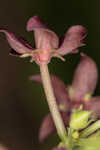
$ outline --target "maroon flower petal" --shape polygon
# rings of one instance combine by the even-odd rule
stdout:
[[[65,86],[64,82],[54,75],[49,75],[51,76],[51,80],[54,91],[55,96],[58,104],[60,105],[60,104],[64,106],[64,110],[66,110],[66,111],[70,109],[69,106],[70,108],[69,104],[70,106],[70,101],[68,95],[68,91],[66,85]],[[32,76],[31,75],[30,80],[36,81],[41,83],[42,82],[41,77],[39,74],[37,75]]]
[[[73,53],[77,52],[76,49],[81,46],[85,45],[83,42],[84,37],[85,39],[86,34],[86,30],[83,26],[77,25],[75,26],[73,26],[70,28],[69,29],[66,33],[64,38],[62,44],[58,50],[59,54],[64,55],[69,53]]]
[[[51,116],[50,114],[49,114],[45,116],[41,125],[39,133],[39,141],[41,142],[46,138],[53,132],[57,130],[56,129]]]
[[[21,54],[12,49],[11,50],[9,54],[12,56],[20,57],[21,55]]]
[[[39,141],[41,142],[48,137],[48,136],[56,131],[56,127],[55,126],[52,118],[50,112],[49,114],[45,116],[41,125],[39,133]],[[66,127],[68,126],[70,117],[70,113],[65,112],[61,112],[61,115],[63,120]]]
[[[96,96],[98,97],[92,97],[88,104],[86,105],[86,109],[89,110],[91,110],[95,116],[95,117],[100,118],[100,96]]]
[[[67,150],[67,148],[65,147],[56,147],[51,150]]]
[[[27,24],[27,31],[34,31],[35,36],[36,48],[47,49],[47,50],[49,49],[58,48],[59,40],[56,34],[52,31],[48,29],[46,25],[42,22],[38,16],[33,16],[35,17],[30,18]]]
[[[98,77],[98,73],[96,65],[94,61],[89,57],[83,54],[81,54],[81,61],[77,68],[75,72],[73,81],[72,82],[73,96],[72,96],[76,101],[77,99],[77,101],[82,99],[87,93],[93,94],[93,93],[95,89]]]
[[[15,50],[17,53],[22,54],[26,53],[30,53],[30,50],[34,50],[33,49],[26,41],[19,37],[17,37],[14,33],[7,31],[9,30],[4,29],[0,29],[0,32],[3,32],[5,34],[9,44],[10,44],[11,48]]]

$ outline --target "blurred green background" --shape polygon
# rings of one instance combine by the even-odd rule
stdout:
[[[0,142],[8,146],[12,150],[45,150],[50,149],[57,144],[59,140],[55,135],[48,138],[43,144],[39,144],[38,139],[38,132],[40,124],[43,118],[48,111],[48,108],[45,97],[44,92],[41,86],[28,80],[28,76],[39,73],[39,68],[34,62],[33,64],[29,63],[29,59],[21,59],[9,56],[9,52],[10,48],[4,36],[5,35],[0,34],[0,81]],[[87,28],[88,34],[86,40],[86,46],[79,49],[90,56],[97,62],[98,69],[100,73],[100,1],[98,0],[68,0],[20,0],[0,0],[0,27],[4,27],[14,32],[19,36],[23,36],[34,46],[34,38],[32,32],[28,33],[26,30],[26,26],[27,20],[31,17],[35,15],[39,15],[48,25],[52,29],[60,36],[63,35],[70,26],[78,24],[85,26]],[[66,62],[61,61],[56,59],[52,59],[52,62],[49,64],[50,72],[55,74],[61,78],[66,84],[71,84],[72,77],[77,64],[78,64],[80,59],[79,54],[69,55],[65,56]],[[100,85],[98,80],[96,94],[100,95]]]

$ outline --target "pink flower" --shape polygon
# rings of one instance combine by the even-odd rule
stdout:
[[[66,127],[67,125],[68,127],[70,116],[72,109],[79,108],[81,104],[82,106],[83,104],[83,109],[90,110],[91,110],[96,117],[100,117],[100,98],[99,96],[95,97],[92,97],[92,93],[93,94],[96,87],[96,85],[98,77],[98,73],[96,65],[94,61],[89,57],[83,54],[81,54],[81,61],[78,66],[75,72],[74,77],[72,82],[72,86],[66,87],[62,80],[61,80],[57,77],[55,75],[51,75],[51,80],[54,91],[54,92],[58,106],[62,116],[62,117]],[[53,122],[52,118],[50,114],[49,114],[47,115],[46,115],[41,126],[39,136],[40,141],[42,141],[50,134],[54,131],[55,131],[55,126]],[[37,75],[30,77],[31,80],[36,81],[42,83],[40,75]]]
[[[30,18],[27,24],[27,31],[34,31],[35,43],[35,47],[37,48],[34,48],[21,38],[17,36],[13,33],[8,31],[7,29],[1,28],[0,27],[0,32],[6,33],[5,34],[7,39],[12,49],[11,54],[16,56],[25,57],[31,56],[32,57],[31,61],[35,60],[36,63],[39,64],[43,62],[44,63],[49,63],[52,56],[53,57],[58,57],[62,59],[63,59],[62,56],[67,54],[69,53],[73,53],[77,52],[77,48],[84,45],[83,40],[85,37],[86,33],[86,29],[83,27],[79,25],[73,26],[70,28],[69,29],[65,35],[65,36],[62,42],[59,42],[58,36],[52,30],[48,29],[46,25],[40,19],[38,16],[33,16],[35,17]]]

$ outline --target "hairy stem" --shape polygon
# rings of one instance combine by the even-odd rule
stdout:
[[[63,122],[61,116],[57,105],[55,96],[54,95],[53,89],[51,83],[50,77],[47,64],[43,64],[43,62],[40,66],[40,70],[43,84],[44,89],[46,96],[50,111],[56,127],[57,131],[57,132],[59,136],[63,142],[68,142],[66,141],[67,137],[67,133]]]

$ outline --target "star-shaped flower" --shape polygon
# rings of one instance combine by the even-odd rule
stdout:
[[[92,97],[92,93],[93,94],[96,87],[96,85],[98,77],[98,73],[97,68],[95,63],[91,58],[87,56],[82,53],[81,56],[81,61],[78,66],[75,72],[74,77],[72,82],[72,86],[68,87],[64,84],[62,80],[61,80],[57,77],[55,75],[51,75],[51,80],[54,91],[54,92],[58,106],[62,116],[64,122],[66,126],[68,126],[70,117],[70,115],[73,109],[77,109],[81,106],[79,105],[83,105],[83,109],[90,110],[91,110],[96,117],[100,117],[100,98],[99,96],[95,97]],[[40,141],[42,141],[50,134],[54,131],[55,131],[55,126],[53,122],[52,118],[50,114],[48,114],[43,120],[43,122],[40,129],[39,137]],[[32,79],[30,80],[36,81],[42,84],[40,75],[36,75],[29,78]]]
[[[59,42],[59,39],[57,35],[52,30],[48,29],[46,25],[40,19],[38,16],[33,16],[35,17],[30,18],[27,24],[27,31],[34,31],[35,43],[35,47],[37,48],[34,48],[21,38],[17,36],[13,33],[8,31],[7,29],[1,28],[0,27],[0,32],[6,33],[5,34],[7,39],[12,49],[11,54],[16,56],[25,57],[31,56],[32,57],[31,61],[35,60],[35,61],[37,64],[46,63],[46,64],[50,62],[51,57],[58,57],[62,59],[64,58],[62,56],[69,53],[73,53],[77,52],[77,48],[84,45],[83,40],[85,37],[86,33],[86,29],[82,26],[79,25],[73,26],[70,28],[69,29],[65,35],[65,36],[62,42]]]

